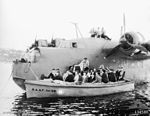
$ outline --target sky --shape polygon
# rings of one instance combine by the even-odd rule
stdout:
[[[34,42],[35,38],[40,39],[46,39],[50,41],[52,37],[57,38],[64,38],[69,39],[76,38],[75,29],[74,25],[71,23],[73,22],[77,23],[79,28],[81,32],[84,37],[89,37],[90,35],[89,33],[92,28],[98,28],[96,27],[104,28],[108,36],[112,38],[112,40],[119,40],[121,27],[123,24],[123,13],[125,14],[126,22],[126,31],[133,31],[142,33],[146,40],[150,40],[150,0],[0,0],[0,48],[7,48],[24,50],[28,47]]]

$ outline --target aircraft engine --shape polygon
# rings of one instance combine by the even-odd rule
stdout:
[[[125,33],[125,34],[121,36],[120,41],[120,43],[123,43],[125,41],[130,43],[131,44],[139,44],[143,43],[145,39],[141,33],[137,32],[129,32]]]

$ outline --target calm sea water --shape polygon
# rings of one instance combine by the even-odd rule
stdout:
[[[69,116],[71,115],[76,116],[80,115],[81,116],[113,116],[145,116],[149,116],[150,112],[150,83],[148,83],[141,85],[136,86],[136,90],[132,92],[129,92],[111,95],[95,97],[70,98],[57,98],[35,99],[27,99],[26,96],[25,92],[18,87],[12,80],[11,75],[11,69],[12,64],[10,63],[4,63],[0,62],[0,79],[1,77],[0,86],[0,116],[50,116],[54,116],[58,115],[63,116]]]

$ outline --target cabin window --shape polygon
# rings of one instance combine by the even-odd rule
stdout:
[[[72,46],[73,48],[77,48],[77,42],[72,42]]]

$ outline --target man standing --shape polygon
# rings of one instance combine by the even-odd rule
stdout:
[[[84,58],[80,63],[79,65],[81,69],[81,71],[84,71],[85,69],[89,69],[89,60],[86,58]]]

